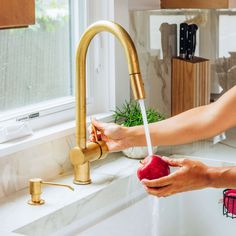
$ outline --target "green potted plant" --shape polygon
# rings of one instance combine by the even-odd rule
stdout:
[[[143,122],[141,110],[139,105],[136,101],[132,101],[128,102],[126,101],[120,109],[118,106],[114,112],[114,119],[115,123],[128,127],[143,125]],[[147,156],[148,152],[147,147],[132,147],[127,149],[123,150],[123,152],[126,156],[131,158],[140,159]],[[146,109],[148,123],[151,123],[163,120],[165,119],[165,116],[159,112],[154,109],[150,108]],[[153,147],[154,154],[157,150],[157,147]]]

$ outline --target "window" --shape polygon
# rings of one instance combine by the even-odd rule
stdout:
[[[96,12],[105,12],[108,16],[110,6],[107,2],[90,5],[91,1],[81,0],[36,0],[36,14],[37,24],[29,27],[30,28],[5,30],[0,31],[0,108],[0,124],[4,123],[28,120],[34,129],[38,129],[55,124],[60,122],[74,119],[75,100],[74,95],[75,67],[75,54],[77,43],[86,26],[96,20],[106,18],[101,16]],[[87,74],[87,110],[88,114],[109,111],[109,94],[111,90],[109,87],[114,84],[110,79],[107,83],[111,67],[106,63],[111,61],[106,57],[112,56],[108,47],[112,45],[110,38],[107,34],[99,34],[92,42],[88,53]],[[100,16],[97,19],[93,16]],[[108,9],[104,11],[104,7]]]
[[[71,23],[75,14],[71,14],[71,10],[74,4],[68,0],[36,0],[36,24],[27,28],[4,30],[0,31],[0,49],[1,47],[0,59],[0,125],[28,120],[34,130],[71,118],[73,113],[71,109],[74,107],[72,76],[72,44],[75,37],[72,34]],[[59,118],[48,116],[58,114],[62,111],[66,111],[67,115],[60,115]],[[77,14],[79,13],[79,8],[77,8]]]
[[[1,68],[0,71],[0,110],[1,112],[23,107],[41,102],[72,95],[72,89],[70,69],[70,40],[69,31],[70,33],[69,5],[67,0],[36,0],[36,7],[37,23],[29,28],[4,30],[0,31],[0,48],[1,46],[0,63]]]

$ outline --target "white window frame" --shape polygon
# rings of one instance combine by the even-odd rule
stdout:
[[[95,76],[102,85],[103,89],[102,93],[106,93],[107,97],[106,110],[110,110],[115,108],[116,104],[114,96],[114,85],[119,85],[119,80],[115,81],[116,76],[108,76],[114,74],[116,69],[112,63],[116,63],[112,59],[115,53],[113,49],[114,45],[116,46],[113,38],[109,35],[99,34],[94,41],[95,46],[92,52],[94,60],[90,60],[90,66],[88,76],[91,78],[87,86],[88,87],[87,92],[88,92],[87,99],[87,113],[92,114],[97,113],[96,108],[94,106],[94,97],[99,96],[100,90],[96,90],[91,86],[94,82]],[[32,124],[33,129],[36,130],[52,125],[52,120],[54,125],[55,124],[74,119],[75,107],[75,98],[72,96],[68,96],[31,105],[1,113],[0,119],[1,125],[5,122],[12,122],[22,120],[27,120],[27,117],[32,114],[39,113],[40,116],[28,121]],[[114,7],[114,2],[107,0],[102,3],[106,4],[107,10],[102,9],[101,1],[94,1],[74,0],[71,7],[72,21],[72,41],[71,46],[72,62],[71,71],[73,84],[75,80],[75,53],[76,45],[82,32],[80,24],[85,21],[85,24],[82,28],[86,28],[90,23],[100,19],[108,18],[106,19],[114,18],[114,14],[112,14],[111,8]],[[84,16],[78,15],[79,7],[82,7],[86,9],[86,13]],[[101,67],[104,69],[102,76],[96,76],[95,74]],[[105,55],[99,50],[108,43],[108,49],[105,49]],[[104,59],[102,62],[101,59],[100,54],[104,55]],[[97,3],[95,2],[99,3],[97,8],[93,5]],[[96,15],[94,18],[94,9],[96,9]],[[128,98],[129,94],[124,97]],[[126,61],[124,57],[122,61]],[[92,8],[93,12],[90,12]],[[128,74],[126,76],[128,80]]]
[[[106,113],[103,116],[94,106],[92,93],[94,96],[99,96],[99,93],[106,93],[107,97],[106,101],[103,102],[103,107],[105,103],[106,111],[111,111],[115,109],[115,107],[121,105],[124,101],[130,99],[130,86],[127,63],[124,51],[121,47],[120,43],[112,36],[107,34],[102,34],[95,39],[95,48],[92,52],[95,59],[88,64],[90,64],[91,78],[90,84],[93,85],[94,79],[98,79],[100,84],[102,84],[103,91],[95,89],[94,91],[92,87],[88,88],[87,107],[87,115],[94,115],[102,118],[108,121],[111,116],[111,113]],[[23,139],[24,144],[21,149],[18,144],[22,143],[22,139],[18,142],[16,141],[4,144],[0,144],[0,156],[9,154],[30,147],[31,141],[39,136],[40,136],[40,140],[37,142],[34,141],[34,145],[51,140],[48,138],[41,137],[38,133],[42,133],[49,137],[55,138],[55,136],[44,131],[48,129],[52,132],[52,127],[57,125],[61,127],[65,123],[72,122],[73,125],[67,129],[70,129],[75,126],[75,97],[69,96],[52,100],[5,112],[0,114],[0,125],[16,122],[20,120],[27,120],[33,129],[34,133],[31,137],[27,137]],[[119,22],[121,24],[128,30],[129,26],[128,1],[124,0],[120,1],[114,0],[71,0],[72,3],[71,10],[72,17],[77,25],[72,25],[73,30],[74,29],[71,49],[74,54],[75,50],[75,43],[79,41],[79,35],[81,34],[79,25],[82,17],[84,22],[88,24],[95,21],[107,19]],[[86,16],[78,16],[78,11],[79,7],[83,6],[86,2]],[[104,69],[103,73],[95,78],[94,74],[98,66]],[[74,82],[74,70],[75,58],[73,54],[71,74]],[[29,119],[29,115],[40,113],[39,117],[33,119]],[[100,50],[102,50],[103,59],[100,61]],[[13,150],[14,145],[18,145],[18,149]],[[71,133],[63,132],[63,134],[67,135]],[[109,45],[107,46],[103,48],[104,45]],[[3,149],[6,147],[7,151]]]
[[[19,108],[14,109],[1,113],[0,118],[0,124],[4,126],[4,124],[14,123],[20,121],[28,121],[33,130],[37,130],[42,129],[51,125],[56,124],[67,121],[73,119],[74,114],[75,100],[74,96],[65,96],[67,97],[62,97],[35,104],[30,105]],[[78,9],[80,8],[74,6],[70,6],[71,16],[72,18],[76,18],[78,14]],[[74,36],[71,45],[74,41],[73,40],[78,40],[79,36],[79,32],[73,32]],[[37,114],[38,112],[39,116],[32,119],[28,118],[33,114]],[[70,73],[75,73],[71,68]],[[77,0],[72,2],[77,3]],[[72,47],[70,54],[72,54]],[[71,75],[70,78],[74,78]],[[78,19],[73,19],[75,21]]]

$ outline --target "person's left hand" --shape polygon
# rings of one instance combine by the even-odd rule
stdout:
[[[208,171],[209,167],[201,162],[193,160],[187,159],[173,159],[165,157],[162,157],[164,161],[166,161],[170,166],[175,167],[179,167],[179,169],[167,176],[158,179],[152,180],[143,179],[141,182],[143,183],[146,190],[149,194],[159,197],[166,197],[177,193],[189,191],[206,188],[210,185],[210,180],[208,176]]]

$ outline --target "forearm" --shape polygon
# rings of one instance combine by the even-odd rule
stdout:
[[[180,114],[171,118],[167,119],[163,121],[154,123],[149,125],[149,129],[151,134],[152,144],[155,145],[175,145],[187,143],[206,138],[210,137],[216,134],[221,131],[218,126],[212,125],[212,121],[214,118],[214,112],[209,105],[203,107],[199,107]],[[132,143],[138,146],[142,146],[146,145],[145,135],[143,126],[136,127],[130,128],[130,135],[133,140]]]
[[[235,167],[229,166],[231,167],[209,167],[208,172],[209,186],[207,187],[222,188],[229,188],[236,189],[236,167],[234,166]]]
[[[217,126],[213,125],[214,121],[215,112],[214,108],[210,105],[206,106],[200,107],[195,108],[163,121],[152,124],[150,124],[151,135],[154,145],[176,145],[188,143],[203,139],[208,138],[222,131]]]
[[[187,143],[211,137],[220,133],[236,125],[236,109],[234,109],[236,102],[236,86],[235,86],[226,93],[216,102],[209,105],[204,106],[195,108],[160,122],[154,123],[149,125],[153,145],[175,145]],[[137,127],[133,127],[128,129],[128,135],[131,146],[142,146],[146,145],[144,130],[143,126],[139,126]]]

